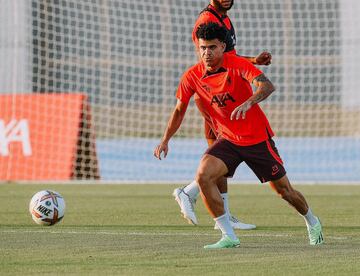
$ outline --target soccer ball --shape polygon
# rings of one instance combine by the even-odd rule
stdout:
[[[54,191],[46,190],[36,192],[31,199],[29,206],[29,211],[31,215],[33,220],[38,224],[43,225],[53,225],[61,221],[64,216],[65,206],[65,202],[62,196],[58,193]]]

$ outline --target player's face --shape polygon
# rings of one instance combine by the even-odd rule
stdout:
[[[224,11],[224,12],[230,10],[232,7],[234,3],[234,0],[212,0],[212,4],[217,10]]]
[[[207,69],[207,70],[211,71],[216,70],[220,67],[222,60],[226,44],[218,40],[219,39],[209,40],[199,39],[199,51],[201,59]]]

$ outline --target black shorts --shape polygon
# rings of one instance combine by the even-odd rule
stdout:
[[[283,164],[273,140],[270,137],[269,139],[261,143],[249,146],[239,146],[224,139],[218,139],[205,153],[216,157],[223,161],[228,169],[228,173],[224,176],[229,177],[233,176],[237,167],[243,162],[245,162],[258,178],[263,183],[268,181],[280,179],[282,177],[286,174]]]

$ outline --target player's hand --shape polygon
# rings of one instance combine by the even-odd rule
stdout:
[[[267,52],[263,52],[259,54],[255,59],[257,65],[270,65],[272,60],[272,56],[271,53]]]
[[[163,157],[166,158],[168,151],[168,144],[163,142],[162,142],[157,146],[156,147],[154,151],[154,155],[157,159],[161,160],[161,153],[163,153]]]
[[[231,120],[236,119],[234,120],[239,120],[239,118],[244,119],[245,119],[246,113],[251,107],[252,106],[250,102],[247,101],[245,102],[239,106],[235,108],[231,114],[230,119]]]

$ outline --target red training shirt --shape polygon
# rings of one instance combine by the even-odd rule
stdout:
[[[242,146],[247,146],[257,144],[266,140],[274,134],[264,113],[258,104],[254,104],[246,113],[246,119],[230,120],[230,116],[233,110],[247,100],[253,93],[251,86],[252,80],[263,73],[252,64],[245,59],[241,57],[227,53],[225,52],[222,66],[217,73],[213,74],[208,73],[202,61],[193,66],[186,71],[182,77],[177,92],[176,96],[182,103],[188,103],[191,97],[195,94],[198,96],[202,106],[210,117],[212,121],[219,138],[223,138],[235,144]]]

